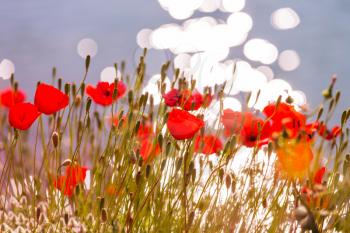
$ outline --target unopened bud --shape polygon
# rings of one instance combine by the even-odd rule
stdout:
[[[59,135],[55,130],[52,135],[52,139],[53,145],[56,149],[58,147],[59,139]]]

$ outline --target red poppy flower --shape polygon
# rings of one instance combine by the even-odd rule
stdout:
[[[244,122],[243,127],[240,133],[240,139],[242,144],[248,147],[252,147],[259,146],[259,147],[268,143],[270,133],[268,125],[264,123],[263,119],[258,118],[251,114],[245,114],[247,115]]]
[[[114,115],[112,119],[112,117],[109,118],[110,124],[115,125],[113,126],[118,127],[120,121],[122,121],[122,127],[126,125],[126,120],[127,120],[125,116],[122,116],[122,117],[120,120],[118,115]]]
[[[178,90],[179,89],[172,89],[172,90],[164,94],[163,97],[166,105],[170,107],[178,106],[178,103],[180,98],[180,94]]]
[[[322,167],[318,170],[317,170],[314,176],[314,183],[317,184],[322,184],[324,173],[325,175],[326,169],[325,167]]]
[[[65,94],[53,86],[42,83],[40,83],[36,89],[35,98],[34,102],[40,112],[49,115],[54,113],[66,107],[69,103],[69,99],[68,95]]]
[[[188,89],[181,91],[181,96],[179,100],[179,106],[184,107],[182,108],[188,111],[193,110],[198,110],[201,106],[203,103],[203,96],[197,91],[190,92],[192,91]]]
[[[118,81],[117,90],[117,95],[115,99],[113,99],[113,94],[115,86],[115,83],[102,82],[98,82],[97,86],[95,87],[91,85],[88,85],[86,89],[86,93],[98,104],[105,106],[111,105],[112,103],[124,95],[126,91],[126,87],[124,83],[122,81]]]
[[[216,153],[222,150],[223,146],[221,140],[215,135],[203,135],[202,138],[199,134],[198,136],[196,136],[194,144],[194,150],[199,153],[202,153],[208,155]]]
[[[28,103],[18,103],[16,104],[10,108],[9,113],[9,122],[11,126],[17,129],[22,130],[26,130],[30,127],[40,114],[40,113],[35,105]]]
[[[66,168],[66,175],[70,182],[71,183],[75,185],[80,184],[78,183],[83,183],[86,177],[86,173],[87,169],[86,167],[82,167],[78,165],[68,165]]]
[[[240,112],[231,110],[232,109],[225,109],[221,118],[221,122],[223,123],[225,131],[224,130],[224,135],[227,137],[231,136],[233,134],[239,134],[243,127],[244,121],[245,121],[252,117],[252,114],[247,112],[245,113]]]
[[[322,208],[327,208],[329,203],[329,199],[327,196],[323,198],[322,203],[321,201],[321,197],[317,195],[315,195],[313,190],[306,185],[304,185],[301,190],[301,194],[303,195],[306,200],[307,203],[310,204],[318,204],[315,206],[322,206]],[[315,185],[321,185],[323,181],[323,177],[326,171],[326,169],[325,167],[321,167],[321,168],[317,170],[313,178],[313,181]]]
[[[310,123],[306,125],[305,126],[304,130],[306,134],[308,137],[308,139],[312,139],[314,135],[319,129],[319,122],[315,121],[315,122]]]
[[[171,107],[178,106],[183,108],[183,109],[188,111],[193,110],[198,110],[202,105],[206,107],[210,104],[211,100],[211,95],[206,96],[205,100],[202,95],[197,91],[196,90],[192,91],[189,89],[185,89],[180,91],[177,89],[173,89],[167,93],[163,95],[166,105]]]
[[[0,93],[0,105],[2,105],[8,108],[9,108],[18,103],[23,103],[25,99],[25,95],[23,91],[19,90],[15,91],[14,89],[10,88],[8,88]]]
[[[153,140],[146,138],[145,138],[141,141],[140,154],[144,161],[148,161],[147,160],[156,156],[160,154],[161,150],[161,149],[158,143],[154,144]]]
[[[268,118],[271,124],[270,131],[271,129],[271,135],[281,133],[284,129],[290,138],[294,138],[297,136],[301,129],[304,129],[306,122],[306,116],[296,111],[293,106],[285,103],[278,103],[277,107],[275,103],[267,105],[264,109],[263,112]]]
[[[201,119],[191,114],[186,111],[177,109],[173,109],[169,114],[167,124],[169,131],[174,138],[178,140],[181,140],[193,138],[196,133],[204,126],[204,121]]]
[[[67,196],[71,196],[73,193],[75,186],[69,184],[69,182],[67,182],[67,177],[65,176],[59,176],[58,178],[54,180],[53,185],[55,188],[63,192],[63,194]]]
[[[153,136],[153,131],[152,124],[149,122],[143,122],[145,123],[141,123],[138,130],[137,134],[138,138],[142,139],[150,137],[152,134]]]
[[[332,140],[339,136],[341,133],[342,132],[340,127],[338,126],[333,127],[332,130],[327,129],[327,127],[323,124],[321,124],[318,131],[319,135],[323,137],[324,139],[328,140]]]
[[[66,196],[70,196],[73,194],[75,187],[79,184],[84,182],[86,175],[87,168],[86,167],[82,167],[78,165],[68,165],[66,169],[66,174],[62,176],[60,176],[55,180],[54,181],[54,187],[62,191]]]

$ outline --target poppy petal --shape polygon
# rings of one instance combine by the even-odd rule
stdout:
[[[68,95],[65,94],[53,86],[42,83],[40,83],[37,88],[36,91],[35,96],[35,100],[34,102],[40,112],[41,112],[48,115],[52,114],[66,107],[69,103],[69,99]]]
[[[9,122],[11,126],[17,129],[22,130],[26,130],[30,127],[40,114],[36,106],[30,103],[18,103],[11,107],[9,111]]]
[[[204,121],[201,119],[191,114],[186,111],[177,109],[173,109],[169,114],[167,125],[169,131],[174,138],[178,140],[181,140],[193,138],[196,133],[204,126]]]

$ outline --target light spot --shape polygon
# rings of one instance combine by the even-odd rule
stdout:
[[[3,59],[1,63],[0,64],[0,78],[3,78],[5,80],[10,78],[13,73],[14,75],[15,70],[15,66],[13,62],[11,60],[7,59]]]
[[[222,9],[227,12],[237,12],[242,10],[245,6],[245,0],[222,0]]]
[[[267,80],[272,80],[274,77],[274,73],[272,69],[268,66],[260,66],[256,68],[258,69],[257,70],[263,73],[264,73],[264,75],[269,79]]]
[[[88,38],[84,38],[86,39],[83,39],[79,42],[77,47],[77,51],[80,56],[85,59],[89,54],[91,56],[89,57],[93,57],[97,54],[98,48],[97,43],[92,39]]]
[[[238,12],[230,15],[227,20],[227,24],[235,30],[243,33],[247,33],[248,32],[252,29],[253,25],[253,21],[250,15],[246,13],[242,12]]]
[[[271,23],[274,28],[280,30],[285,30],[295,28],[300,22],[299,16],[298,15],[293,9],[289,8],[280,8],[272,13],[271,18]]]
[[[300,64],[300,60],[299,56],[297,52],[293,50],[286,50],[282,52],[281,53],[279,57],[278,62],[278,63],[281,69],[285,71],[292,71],[298,68]]]
[[[265,64],[271,64],[275,62],[278,56],[278,50],[276,46],[269,42],[263,39],[261,39],[256,38],[248,41],[244,46],[244,55],[249,59],[253,61],[257,61],[262,63]]]
[[[204,0],[202,4],[199,9],[199,10],[203,12],[210,13],[215,11],[219,8],[221,1],[219,0]]]
[[[104,82],[106,82],[113,83],[116,78],[120,78],[121,77],[121,73],[118,71],[117,73],[115,67],[111,66],[110,66],[103,69],[100,75],[100,80]]]
[[[137,35],[136,40],[137,40],[137,44],[142,48],[151,48],[150,40],[149,39],[150,35],[152,32],[152,30],[150,29],[145,28],[145,29],[140,30]]]

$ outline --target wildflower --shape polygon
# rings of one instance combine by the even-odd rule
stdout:
[[[126,91],[126,87],[124,83],[122,81],[118,81],[117,88],[116,86],[117,91],[117,95],[113,100],[113,94],[115,87],[115,83],[102,82],[98,82],[97,86],[95,87],[91,85],[88,85],[86,89],[86,93],[98,104],[105,106],[111,105],[113,102],[120,98],[124,95]]]
[[[247,117],[243,125],[243,127],[240,133],[240,139],[242,144],[248,147],[252,147],[259,146],[259,147],[268,143],[270,131],[267,124],[266,126],[263,120],[252,115],[248,117]]]
[[[280,144],[276,151],[277,156],[282,169],[289,177],[296,178],[303,178],[306,174],[313,158],[313,153],[311,149],[310,145],[308,141],[304,139],[298,140],[288,139],[283,141],[281,146]]]
[[[179,89],[172,89],[172,90],[168,92],[163,95],[164,100],[167,106],[172,107],[177,106],[180,98],[180,94],[178,90]]]
[[[140,154],[144,161],[148,161],[147,160],[160,154],[161,150],[161,149],[158,143],[154,143],[153,140],[146,138],[145,138],[141,141]]]
[[[54,113],[66,107],[69,103],[69,99],[68,95],[65,94],[53,86],[42,83],[40,83],[37,88],[36,91],[35,96],[35,100],[34,102],[40,112],[49,115]]]
[[[221,140],[215,135],[202,135],[204,136],[197,135],[194,142],[194,150],[199,153],[202,153],[208,155],[216,153],[222,150],[223,146]]]
[[[11,88],[7,88],[9,89],[3,90],[0,94],[0,105],[4,106],[8,108],[9,108],[18,103],[23,103],[25,99],[25,95],[23,91],[21,90],[15,90]]]
[[[112,125],[115,125],[113,126],[118,127],[120,122],[123,122],[121,123],[122,125],[123,127],[124,125],[125,127],[127,118],[124,116],[123,115],[120,119],[118,115],[114,115],[113,117],[109,117],[108,119]]]
[[[236,111],[234,111],[230,109],[225,109],[221,118],[221,122],[223,123],[224,127],[224,135],[227,137],[231,136],[233,134],[239,134],[243,126],[245,119],[251,117],[251,113],[244,113]]]
[[[328,194],[323,192],[326,190],[326,186],[323,183],[323,178],[326,172],[326,168],[324,167],[320,167],[315,173],[313,177],[313,186],[312,188],[305,185],[302,187],[301,192],[302,195],[305,199],[308,205],[318,207],[316,208],[326,209],[329,207],[331,196]]]
[[[221,118],[221,122],[223,123],[224,127],[224,134],[227,138],[232,135],[238,135],[243,145],[249,147],[260,146],[268,142],[269,130],[268,125],[261,119],[255,116],[249,112],[244,112],[244,113],[231,110],[232,109],[225,109]]]
[[[201,106],[203,103],[203,96],[197,91],[192,91],[188,89],[186,89],[181,92],[181,96],[179,100],[179,106],[183,107],[183,109],[188,111],[193,110],[198,110]]]
[[[323,137],[324,139],[328,140],[332,140],[339,136],[341,133],[342,132],[340,127],[338,126],[334,126],[331,130],[327,129],[327,127],[323,124],[321,124],[318,130],[319,135]]]
[[[185,89],[180,91],[177,89],[172,89],[172,90],[163,95],[163,97],[167,106],[173,107],[178,106],[182,108],[187,111],[194,110],[198,110],[201,106],[205,107],[209,106],[210,103],[212,99],[212,97],[210,94],[206,94],[203,98],[203,95],[197,91],[196,90],[192,91],[189,89]]]
[[[35,105],[28,103],[18,103],[16,104],[10,108],[9,113],[9,122],[11,126],[17,129],[22,130],[26,130],[30,127],[40,114],[40,113]]]
[[[53,186],[63,192],[63,194],[67,196],[71,196],[73,193],[76,186],[84,182],[86,175],[87,168],[86,167],[82,167],[78,165],[69,165],[66,167],[66,171],[65,175],[59,176],[54,182]]]
[[[323,177],[326,171],[326,168],[324,167],[322,167],[318,170],[317,170],[314,176],[314,183],[317,184],[322,184]]]
[[[300,130],[304,128],[306,124],[306,116],[296,111],[293,106],[286,103],[280,103],[276,105],[275,103],[267,105],[264,109],[263,112],[269,120],[271,126],[270,131],[271,135],[277,134],[277,135],[284,131],[285,131],[290,138],[295,138],[299,134]]]
[[[186,111],[177,109],[173,109],[169,114],[167,125],[168,129],[173,137],[178,140],[181,140],[193,138],[196,133],[204,126],[204,121],[201,119],[191,114]]]

